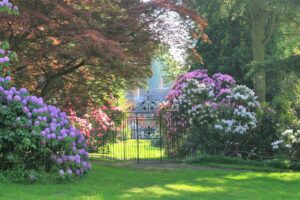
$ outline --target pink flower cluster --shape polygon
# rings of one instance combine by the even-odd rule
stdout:
[[[104,145],[107,141],[107,139],[110,135],[111,131],[114,126],[114,122],[102,109],[98,108],[97,108],[88,113],[82,118],[76,116],[76,112],[72,110],[69,110],[70,113],[69,118],[72,124],[82,132],[87,138],[89,147],[92,151],[96,151],[99,146]],[[107,109],[106,111],[120,112],[122,110],[120,109],[110,109],[107,107],[103,109]]]

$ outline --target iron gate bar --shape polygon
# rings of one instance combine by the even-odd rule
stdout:
[[[125,144],[124,140],[125,142],[125,137],[126,131],[125,127],[128,127],[126,125],[126,121],[124,116],[125,114],[124,112],[122,119],[123,117],[122,122],[122,127],[123,125],[122,129],[123,133],[122,137],[123,145],[123,159],[126,160],[125,156],[126,154],[125,148]]]
[[[139,145],[139,123],[138,125],[139,120],[137,116],[137,113],[136,115],[136,119],[137,125],[136,126],[137,134],[136,132],[137,136],[137,161],[139,162],[140,161],[139,156],[139,150],[140,152]]]
[[[139,162],[143,160],[156,160],[162,162],[166,160],[178,159],[181,154],[177,152],[182,150],[186,152],[188,151],[184,146],[186,143],[186,137],[184,137],[186,131],[184,128],[172,129],[173,126],[180,125],[175,121],[179,117],[176,112],[161,112],[158,116],[151,112],[130,112],[117,115],[111,114],[112,118],[115,122],[115,126],[110,129],[111,134],[113,134],[112,140],[108,143],[103,140],[102,146],[100,150],[100,156],[111,159],[125,160],[135,160]]]
[[[162,152],[163,150],[162,147],[163,149],[162,144],[163,141],[162,136],[162,128],[161,130],[162,126],[162,122],[161,119],[162,121],[161,115],[160,113],[159,118],[159,131],[160,139],[159,137],[160,143],[160,161],[162,162],[163,157]]]

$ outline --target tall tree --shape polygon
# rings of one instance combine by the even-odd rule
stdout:
[[[255,61],[260,62],[265,60],[267,55],[267,46],[273,39],[274,34],[279,29],[283,22],[288,22],[292,20],[299,20],[299,10],[300,2],[292,0],[291,1],[269,0],[249,0],[223,1],[217,0],[209,1],[196,0],[198,1],[183,1],[191,7],[197,7],[199,11],[203,11],[204,5],[209,8],[214,10],[215,15],[207,15],[211,17],[219,18],[220,21],[225,18],[235,20],[239,18],[244,21],[248,27],[251,34],[251,42],[252,60]],[[253,86],[261,102],[266,100],[266,74],[263,69],[258,71],[253,78]]]

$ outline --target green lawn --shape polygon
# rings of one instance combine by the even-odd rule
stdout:
[[[34,185],[4,184],[0,184],[0,199],[7,200],[15,199],[30,200],[42,199],[43,200],[62,200],[66,199],[81,200],[103,200],[126,199],[131,200],[138,199],[164,199],[162,200],[179,199],[186,200],[193,199],[197,200],[206,199],[212,199],[221,200],[225,199],[232,200],[236,199],[263,200],[273,200],[282,199],[289,200],[300,200],[300,173],[272,173],[235,171],[216,169],[192,169],[181,168],[177,170],[156,169],[148,170],[137,168],[126,168],[94,161],[92,171],[82,179],[74,183]]]
[[[106,145],[103,150],[101,148],[98,154],[93,154],[93,156],[100,157],[116,159],[123,160],[128,160],[137,159],[138,156],[141,159],[150,159],[148,160],[155,159],[160,159],[163,154],[163,149],[162,152],[161,152],[159,147],[152,146],[151,144],[151,140],[139,140],[137,143],[137,139],[129,139],[125,141],[119,141],[115,143]]]

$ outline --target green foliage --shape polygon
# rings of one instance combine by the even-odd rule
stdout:
[[[203,58],[205,69],[206,67],[211,74],[218,72],[229,74],[234,77],[237,81],[239,83],[250,85],[250,81],[243,79],[247,71],[245,70],[244,66],[252,60],[251,51],[251,42],[250,33],[247,26],[243,21],[242,17],[234,18],[229,17],[224,19],[220,20],[209,18],[209,25],[206,31],[210,38],[212,43],[205,43],[199,40],[196,48]],[[201,68],[203,66],[198,66]]]
[[[256,72],[260,70],[264,70],[268,73],[273,72],[281,72],[290,73],[292,72],[299,73],[300,67],[300,57],[299,55],[295,55],[287,58],[279,58],[269,59],[263,62],[252,62],[248,64],[247,63],[248,72],[246,76],[246,78],[252,78]]]
[[[17,7],[15,6],[10,6],[12,7],[7,6],[3,6],[3,2],[0,3],[2,3],[0,7],[0,13],[2,12],[7,14],[10,15],[19,15],[19,12]]]
[[[262,69],[264,69],[268,75],[267,80],[267,99],[277,112],[278,114],[278,118],[281,118],[282,125],[288,125],[297,120],[297,110],[300,104],[300,81],[299,77],[300,73],[299,68],[300,70],[300,56],[292,56],[287,58],[271,59],[261,63],[257,62],[253,62],[246,66],[250,69],[246,77],[253,77],[256,72]],[[283,123],[284,119],[289,121],[287,124]]]
[[[299,47],[300,41],[298,36],[299,30],[299,4],[294,1],[252,0],[223,1],[217,0],[209,1],[199,0],[185,3],[196,9],[208,19],[209,25],[207,29],[208,34],[212,42],[204,44],[199,39],[197,49],[202,56],[208,69],[213,71],[219,71],[231,74],[240,82],[244,83],[250,86],[253,84],[255,90],[260,100],[265,102],[266,96],[266,82],[264,67],[259,68],[259,70],[254,72],[252,77],[253,83],[248,79],[243,78],[247,72],[245,67],[251,60],[256,61],[261,61],[272,58],[286,58],[293,55],[299,51]],[[272,77],[267,73],[267,79],[272,80]]]
[[[280,131],[281,125],[278,120],[276,111],[271,107],[267,104],[263,103],[257,113],[258,117],[258,126],[254,131],[251,136],[249,142],[249,144],[254,145],[256,145],[255,153],[260,157],[270,157],[274,156],[274,152],[272,151],[272,147],[270,144],[274,141],[278,139],[278,136]]]
[[[286,97],[282,96],[278,96],[274,98],[272,102],[272,106],[273,106],[277,114],[276,117],[279,123],[285,127],[289,127],[297,124],[297,116],[292,107],[292,102],[287,99]]]
[[[183,65],[185,64],[180,63],[173,58],[168,51],[169,50],[163,47],[160,47],[156,52],[155,56],[157,57],[157,61],[162,63],[162,72],[164,80],[167,84],[169,84],[176,80],[176,79],[179,75],[184,73],[188,71],[190,69],[187,67]]]
[[[12,169],[14,170],[1,171],[0,174],[0,182],[9,184],[10,183],[20,183],[25,184],[23,183],[29,184],[40,183],[38,184],[44,183],[55,182],[55,183],[63,181],[60,176],[56,173],[52,173],[40,171],[34,171],[36,170],[28,171],[20,169]],[[67,179],[70,180],[70,178]]]

